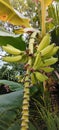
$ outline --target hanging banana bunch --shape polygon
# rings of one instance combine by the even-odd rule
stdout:
[[[36,54],[33,66],[33,71],[34,69],[33,74],[34,74],[37,80],[43,82],[49,78],[45,75],[42,73],[48,73],[53,71],[55,69],[51,67],[50,66],[54,64],[58,61],[58,58],[54,57],[54,56],[58,50],[59,49],[58,45],[57,48],[54,43],[50,44],[50,39],[51,39],[49,34],[46,34],[43,38],[39,45],[38,45]],[[34,83],[35,79],[34,81],[35,78],[33,78],[34,76],[31,76],[31,78],[33,81]]]
[[[10,54],[17,55],[22,54],[24,52],[20,50],[15,48],[16,47],[10,46],[12,45],[7,44],[7,46],[2,46],[2,49],[8,53]]]
[[[58,58],[54,57],[54,56],[58,50],[59,48],[59,46],[56,46],[54,43],[50,44],[51,39],[50,34],[46,34],[41,41],[37,47],[36,53],[34,50],[34,45],[35,39],[37,32],[33,32],[35,33],[32,33],[29,43],[29,52],[30,53],[26,54],[25,51],[20,51],[22,50],[17,49],[14,47],[10,45],[4,46],[2,46],[2,49],[8,53],[12,55],[10,56],[1,57],[3,58],[1,59],[7,62],[16,62],[25,63],[27,62],[26,66],[27,65],[28,67],[29,62],[30,62],[30,60],[32,65],[28,68],[33,71],[31,72],[30,76],[33,83],[33,85],[35,81],[36,83],[36,78],[39,77],[39,80],[42,81],[43,83],[43,80],[40,80],[43,76],[43,75],[39,73],[43,72],[48,73],[53,71],[55,69],[50,67],[50,66],[54,64],[58,61]],[[45,76],[45,78],[42,79],[47,80],[47,79],[44,74],[44,78]],[[31,57],[29,61],[28,61],[29,57]],[[33,61],[34,58],[34,63]],[[38,71],[40,72],[37,72]]]
[[[25,78],[24,87],[24,92],[23,101],[22,112],[22,116],[21,120],[22,120],[21,126],[21,130],[28,130],[29,116],[29,102],[30,96],[29,89],[32,82],[30,78],[30,74],[32,77],[33,78],[32,74],[30,73],[30,69],[32,66],[32,58],[34,51],[34,44],[35,38],[37,33],[35,31],[31,36],[29,43],[28,51],[29,49],[28,60],[27,65],[28,65],[26,69],[27,69]]]
[[[46,75],[46,73],[52,72],[54,69],[54,68],[50,66],[54,64],[58,61],[58,58],[54,57],[54,56],[58,50],[59,49],[58,45],[57,48],[53,42],[52,44],[50,43],[51,39],[50,34],[46,34],[41,41],[37,46],[36,51],[35,50],[34,43],[35,45],[35,40],[37,32],[33,32],[30,38],[29,42],[28,51],[30,52],[26,53],[26,51],[22,51],[10,45],[5,46],[1,46],[3,47],[1,48],[9,54],[11,55],[9,56],[2,57],[3,60],[7,62],[17,62],[22,63],[23,61],[26,71],[26,75],[23,77],[22,76],[22,79],[20,78],[21,82],[20,80],[21,83],[23,81],[24,87],[24,93],[23,102],[22,113],[22,117],[21,130],[28,130],[29,114],[29,89],[30,87],[28,86],[32,85],[37,84],[37,83],[46,81],[49,78]],[[21,80],[23,79],[24,79],[25,80]]]
[[[54,57],[54,56],[59,49],[58,45],[57,48],[54,43],[50,44],[51,38],[49,34],[46,34],[45,36],[46,31],[45,24],[45,15],[46,7],[51,4],[52,0],[38,0],[41,2],[42,14],[42,32],[41,34],[43,38],[42,39],[38,46],[37,44],[37,48],[35,51],[34,45],[37,32],[33,32],[30,38],[28,49],[28,54],[26,51],[22,51],[10,45],[4,46],[2,46],[2,49],[8,53],[8,56],[1,57],[3,58],[1,59],[7,62],[17,62],[22,63],[23,61],[25,70],[26,73],[25,76],[20,78],[21,82],[23,82],[24,86],[24,93],[23,100],[22,111],[21,126],[21,130],[28,130],[29,116],[29,107],[30,91],[29,93],[30,85],[38,84],[37,83],[46,81],[49,78],[46,75],[46,73],[52,72],[55,69],[50,66],[54,64],[58,61],[58,58]],[[20,22],[19,20],[19,16],[14,13],[13,9],[10,8],[9,4],[4,2],[4,0],[0,0],[1,5],[6,8],[7,7],[9,12],[12,14],[10,18],[9,19],[10,22],[14,24],[17,22],[17,26],[18,25],[20,24],[25,26],[26,27],[30,27],[29,22],[27,19],[27,23],[25,19],[20,18]],[[7,11],[7,19],[9,15],[9,14]],[[17,21],[16,21],[15,20],[15,15],[17,19]],[[3,10],[6,11],[5,9]],[[12,13],[13,11],[13,15]]]
[[[8,44],[6,46],[2,46],[2,49],[5,51],[9,54],[10,54],[10,56],[6,56],[2,57],[2,60],[8,62],[12,62],[10,63],[15,62],[25,63],[27,61],[27,57],[25,53],[24,55],[24,51],[22,51],[18,49],[17,49],[14,47]]]

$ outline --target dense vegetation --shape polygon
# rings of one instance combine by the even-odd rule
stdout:
[[[2,67],[0,69],[0,129],[3,130],[54,130],[58,130],[59,128],[59,1],[57,0],[56,0],[52,2],[52,0],[24,0],[26,1],[20,0],[1,0],[0,3],[0,46],[2,50],[4,55],[1,54],[1,59],[4,63]],[[29,18],[26,18],[20,15],[20,13],[27,17]],[[18,14],[15,10],[13,9],[18,10]],[[13,5],[14,9],[12,8]]]

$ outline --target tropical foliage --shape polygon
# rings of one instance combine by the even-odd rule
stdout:
[[[29,18],[25,18],[19,15],[18,12],[13,9],[9,0],[0,0],[0,16],[1,24],[2,28],[1,26],[0,38],[0,45],[2,49],[2,50],[6,52],[5,56],[1,56],[1,59],[13,67],[13,66],[17,66],[14,68],[17,72],[17,74],[15,73],[13,78],[15,79],[15,77],[19,79],[15,80],[12,79],[10,78],[3,80],[2,79],[1,77],[0,84],[0,89],[1,93],[0,98],[0,129],[3,130],[15,130],[13,129],[22,130],[33,130],[41,129],[44,130],[44,129],[48,130],[52,129],[57,130],[59,129],[59,116],[57,115],[58,109],[53,113],[50,110],[49,105],[51,105],[49,90],[50,85],[49,87],[50,79],[49,81],[50,76],[54,70],[54,65],[58,60],[58,55],[56,56],[57,51],[59,50],[59,46],[55,44],[53,37],[55,27],[58,31],[58,20],[57,16],[59,17],[57,5],[56,6],[56,10],[52,2],[52,0],[45,0],[27,1],[27,6],[25,0],[25,4],[28,10],[28,8],[31,2],[32,2],[33,7],[32,5],[34,11],[36,6],[35,16],[36,20],[35,20],[30,17],[32,19],[32,23],[30,24]],[[4,29],[5,22],[6,23],[11,26],[11,29],[13,26],[13,30],[12,33],[11,33]],[[52,23],[47,20],[47,23],[46,20],[48,18],[50,19],[51,16],[53,20]],[[42,126],[43,124],[43,128],[39,125],[38,125],[40,121],[43,121]],[[35,23],[37,19],[39,25],[34,27],[36,28],[33,28],[36,23]],[[54,35],[58,37],[59,32]],[[24,33],[26,37],[24,41]],[[46,13],[48,13],[48,17],[47,16],[46,18]],[[22,1],[18,1],[19,3],[22,3]],[[55,13],[52,15],[51,11]],[[14,80],[13,81],[9,81],[9,79]],[[21,9],[20,5],[18,9]],[[16,80],[18,82],[12,82]],[[39,18],[39,16],[40,12],[41,14]],[[33,10],[29,10],[29,12]],[[47,89],[47,85],[48,83],[48,87]]]

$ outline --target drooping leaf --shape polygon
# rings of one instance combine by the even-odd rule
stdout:
[[[43,104],[38,101],[39,100],[34,99],[34,100],[36,103],[37,107],[38,115],[41,116],[41,117],[45,123],[46,129],[47,130],[57,130],[59,126],[58,125],[59,123],[59,119],[57,115],[56,114],[54,115],[55,114],[48,111],[50,110],[47,110],[45,106],[41,105]]]
[[[7,21],[14,25],[18,25],[26,27],[30,27],[29,20],[29,19],[22,17],[17,13],[16,12],[9,3],[9,0],[0,0],[0,20],[5,21]]]
[[[22,105],[22,100],[23,94],[23,90],[14,92],[8,94],[0,95],[0,114],[4,112],[5,111],[9,110],[14,109],[14,110],[18,108],[20,109]]]
[[[54,119],[56,123],[58,130],[59,128],[59,116],[55,115]]]
[[[23,85],[19,83],[11,81],[5,80],[0,80],[0,85],[5,84],[3,85],[8,85],[11,91],[19,91],[23,90]],[[32,86],[30,89],[30,96],[32,96],[38,91],[38,87],[36,86]]]
[[[0,80],[0,84],[8,85],[11,91],[15,91],[22,90],[23,89],[23,85],[19,83],[11,81],[5,80]]]
[[[0,129],[3,130],[7,130],[5,129],[10,130],[8,129],[12,128],[13,125],[16,124],[15,121],[17,114],[15,110],[8,110],[10,111],[5,111],[4,113],[0,115]],[[20,114],[20,113],[19,112],[19,114]]]
[[[52,113],[47,112],[46,122],[47,128],[49,130],[57,130],[56,124],[52,115],[50,114]]]
[[[20,120],[21,115],[20,111],[21,112],[20,110],[22,106],[23,93],[23,89],[21,87],[20,91],[9,93],[11,94],[0,95],[0,129],[3,130],[17,130],[15,129],[19,130],[20,128],[20,122],[21,118]],[[29,125],[29,130],[36,130],[35,126],[30,122]],[[13,85],[15,85],[12,81],[11,84],[10,81],[6,82],[8,81],[4,81],[5,83],[11,85],[12,82],[12,86]],[[2,81],[1,82],[2,84]],[[18,83],[17,84],[18,86]]]
[[[0,129],[3,130],[20,130],[21,126],[20,128],[21,125],[20,124],[20,116],[18,117],[19,119],[17,119],[17,112],[14,110],[6,112],[1,116],[3,117],[0,117]],[[30,122],[29,123],[29,130],[36,130],[35,126]],[[19,111],[18,110],[19,114],[21,115]]]
[[[6,45],[9,44],[17,48],[17,49],[24,50],[26,49],[26,44],[24,40],[23,41],[22,36],[17,36],[17,38],[14,34],[14,38],[12,35],[8,36],[7,37],[5,33],[5,36],[0,36],[0,46]]]
[[[8,36],[6,37],[10,36],[8,37],[14,37],[16,38],[20,35],[14,35],[16,34],[8,32],[4,30],[1,30],[0,28],[0,36]]]

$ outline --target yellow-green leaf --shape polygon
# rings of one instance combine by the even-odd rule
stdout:
[[[17,14],[11,5],[10,3],[9,5],[9,0],[0,0],[0,20],[5,21],[7,21],[11,23],[11,24],[18,25],[26,27],[30,27],[29,20],[28,18],[25,18],[18,15],[18,12]]]
[[[24,29],[22,28],[18,29],[13,31],[15,32],[13,33],[17,34],[21,34],[25,33]]]
[[[3,1],[10,5],[10,0],[1,0]]]
[[[52,2],[52,0],[44,0],[45,4],[46,7],[50,5]]]
[[[46,7],[50,5],[52,2],[52,0],[39,0],[40,2],[44,2],[44,3]]]

